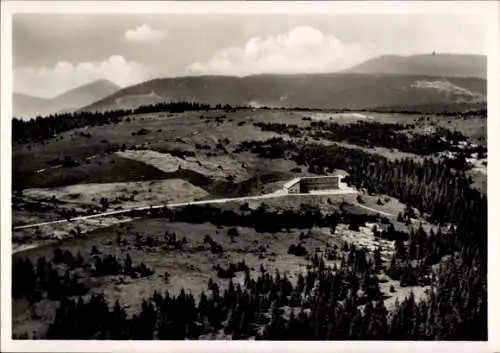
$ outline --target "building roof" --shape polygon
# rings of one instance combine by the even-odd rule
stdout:
[[[310,176],[299,178],[302,179],[319,179],[334,178],[338,178],[342,176],[340,175],[325,175],[323,176]]]
[[[295,178],[291,180],[284,184],[283,188],[286,188],[287,189],[299,182],[302,178],[300,177],[296,177],[298,178]]]
[[[297,177],[289,181],[282,186],[284,187],[282,188],[287,189],[300,182],[301,180],[306,179],[313,179],[338,178],[342,178],[342,175],[327,175],[323,176],[313,176],[301,177]]]

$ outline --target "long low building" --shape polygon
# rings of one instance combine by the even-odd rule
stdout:
[[[334,176],[324,176],[306,177],[296,178],[292,180],[286,184],[284,186],[288,193],[308,193],[312,191],[319,190],[334,190],[339,189],[340,181],[340,176],[336,175]]]

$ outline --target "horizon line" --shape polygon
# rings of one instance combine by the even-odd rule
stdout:
[[[384,54],[372,57],[347,68],[335,71],[322,71],[300,72],[266,72],[252,73],[240,75],[235,74],[213,73],[190,73],[186,72],[182,74],[165,76],[161,75],[155,76],[139,82],[124,86],[117,83],[112,80],[105,78],[100,78],[90,82],[79,85],[73,88],[68,89],[56,95],[49,97],[38,96],[13,89],[12,95],[17,94],[45,100],[52,100],[64,95],[74,90],[102,81],[107,81],[117,86],[121,90],[130,87],[136,86],[153,80],[164,79],[174,79],[196,77],[216,77],[239,78],[243,78],[255,76],[263,76],[267,75],[280,76],[309,75],[331,75],[335,74],[384,75],[417,76],[424,76],[435,77],[431,75],[405,74],[385,73],[365,73],[347,72],[369,61],[386,57],[406,58],[424,56],[432,56],[436,55],[443,56],[470,56],[483,57],[487,60],[487,54],[438,52],[433,52],[406,55],[396,54]],[[463,78],[474,78],[486,80],[487,78],[472,76],[452,76]]]

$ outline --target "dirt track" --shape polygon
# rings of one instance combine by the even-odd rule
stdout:
[[[166,207],[181,207],[189,205],[220,203],[239,201],[255,200],[290,196],[319,195],[340,195],[356,193],[355,189],[347,188],[345,189],[320,191],[312,192],[305,194],[289,194],[282,190],[279,190],[273,193],[255,196],[250,196],[230,198],[224,198],[176,203],[169,203],[165,204],[131,208],[105,212],[91,215],[75,217],[70,219],[66,219],[19,226],[13,228],[14,231],[23,229],[36,227],[46,225],[68,222],[116,215],[123,214],[135,210],[139,210],[156,209]],[[375,212],[379,212],[377,210],[371,209]]]

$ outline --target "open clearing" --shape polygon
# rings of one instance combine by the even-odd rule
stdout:
[[[230,175],[234,176],[235,180],[241,181],[249,178],[250,176],[242,165],[242,163],[227,155],[208,157],[203,158],[203,162],[194,157],[179,158],[167,153],[162,153],[154,151],[148,150],[130,151],[128,150],[123,152],[116,152],[120,157],[127,158],[147,164],[167,173],[178,171],[180,169],[187,169],[206,176],[215,178],[224,179]]]
[[[263,140],[280,135],[270,132],[265,132],[252,124],[259,122],[295,124],[299,126],[308,126],[310,122],[302,119],[318,113],[299,111],[267,110],[258,109],[232,112],[216,111],[189,112],[173,114],[160,113],[136,115],[123,119],[120,123],[72,130],[62,133],[48,141],[22,145],[13,144],[13,172],[17,177],[34,175],[39,170],[50,168],[55,160],[69,156],[84,163],[87,158],[115,152],[123,146],[128,147],[134,146],[164,152],[177,148],[200,152],[196,145],[208,147],[207,151],[217,154],[228,154],[236,144],[246,140]],[[391,123],[416,124],[416,127],[434,125],[460,131],[474,140],[486,144],[486,122],[484,118],[474,118],[460,119],[431,115],[423,115],[423,121],[419,121],[421,115],[413,115],[363,112],[358,114],[372,117],[376,122]],[[358,113],[349,113],[348,118],[339,118],[343,113],[323,113],[319,116],[336,116],[335,123],[354,123]],[[217,149],[218,144],[222,145],[225,150]],[[29,186],[41,186],[33,184]]]
[[[416,124],[415,130],[431,132],[437,125],[466,132],[467,127],[478,141],[483,137],[484,120],[452,120],[444,117],[428,116],[422,122],[417,115],[370,113],[328,113],[257,109],[232,112],[217,111],[170,114],[157,113],[131,116],[116,124],[67,131],[46,142],[13,146],[13,172],[22,192],[13,197],[13,226],[71,218],[65,212],[75,212],[82,215],[131,208],[201,200],[207,201],[252,194],[247,198],[216,204],[222,210],[241,210],[243,205],[251,210],[261,207],[271,211],[319,209],[322,213],[331,213],[341,210],[345,213],[379,215],[392,223],[397,231],[406,231],[421,224],[426,231],[437,228],[418,216],[407,224],[397,220],[397,215],[405,211],[405,205],[396,199],[383,195],[368,195],[362,190],[348,193],[307,195],[286,195],[280,190],[287,181],[300,176],[312,176],[305,166],[299,166],[291,160],[262,158],[248,151],[234,152],[240,142],[280,137],[291,140],[295,138],[261,130],[253,124],[259,122],[278,122],[308,127],[311,120],[325,120],[345,124],[367,120],[388,123]],[[197,297],[207,286],[211,278],[224,289],[228,280],[217,277],[216,265],[224,266],[244,260],[254,276],[262,264],[266,269],[283,271],[293,280],[306,271],[310,258],[288,254],[289,247],[302,241],[310,256],[332,245],[342,247],[345,242],[367,249],[370,254],[380,246],[384,262],[390,261],[395,243],[374,237],[372,229],[376,224],[366,224],[358,230],[351,230],[347,224],[339,224],[335,229],[285,230],[274,233],[259,233],[254,228],[237,227],[238,236],[231,240],[226,226],[172,222],[159,218],[132,218],[121,215],[109,215],[102,217],[13,231],[15,258],[27,256],[34,261],[41,255],[51,259],[56,246],[80,254],[90,263],[92,246],[96,246],[101,253],[116,255],[122,262],[128,253],[135,263],[142,263],[156,271],[152,276],[134,279],[124,276],[92,277],[89,271],[79,273],[80,278],[91,289],[89,294],[103,292],[111,305],[118,298],[131,314],[140,310],[141,300],[157,290],[177,293],[183,288]],[[35,317],[26,300],[14,300],[14,334],[36,331],[41,337],[53,317],[57,303],[44,299],[35,306]],[[397,299],[401,301],[412,292],[420,299],[427,287],[400,287],[399,283],[381,275],[380,287],[386,296],[386,305],[390,310]],[[390,159],[422,159],[415,155],[381,147],[363,148],[343,142],[334,142],[340,145],[382,155]],[[165,232],[175,232],[177,239],[187,239],[180,249],[165,246]],[[207,235],[222,246],[224,253],[212,253],[205,241]],[[485,189],[487,176],[478,169],[471,172],[476,182]],[[256,195],[274,193],[275,198],[260,198]],[[234,281],[242,281],[243,273],[238,271]],[[308,141],[328,144],[333,141]],[[309,233],[301,240],[301,233]],[[165,281],[165,271],[170,277]]]
[[[333,121],[337,122],[342,121],[346,119],[350,119],[351,121],[362,120],[374,120],[374,118],[369,115],[367,115],[360,113],[315,113],[310,116],[312,120],[317,121]]]
[[[232,242],[227,233],[229,228],[224,226],[218,227],[208,223],[198,224],[176,223],[161,219],[144,219],[93,231],[84,237],[68,240],[59,245],[52,244],[23,252],[20,256],[27,256],[34,261],[41,256],[51,258],[53,250],[57,245],[74,253],[80,252],[86,261],[89,261],[91,248],[95,246],[104,254],[114,254],[122,261],[128,253],[136,264],[142,262],[156,271],[152,276],[133,280],[123,276],[92,277],[84,272],[80,274],[82,281],[92,288],[89,294],[103,292],[111,305],[118,298],[131,314],[139,311],[142,298],[153,294],[155,290],[163,292],[178,293],[182,288],[198,297],[202,290],[207,291],[209,278],[213,280],[224,289],[228,280],[218,278],[214,265],[226,267],[231,263],[236,263],[244,260],[250,269],[251,275],[256,275],[261,265],[268,269],[275,269],[285,272],[292,281],[296,280],[298,274],[307,272],[308,258],[288,254],[288,247],[299,242],[299,236],[304,230],[293,230],[289,232],[259,233],[250,228],[237,227],[239,235]],[[334,235],[319,229],[313,229],[302,242],[309,254],[314,254],[317,250],[324,251],[325,247],[335,243],[340,245],[345,241],[354,241],[358,244],[378,244],[371,234],[368,226],[357,232],[346,230],[340,225]],[[27,306],[25,300],[16,300],[13,307],[14,319],[14,332],[19,333],[36,331],[41,335],[46,329],[45,323],[52,320],[56,304],[45,299],[36,306],[39,319],[33,319]],[[177,239],[186,238],[186,243],[181,249],[173,250],[161,246],[165,232],[175,232]],[[224,248],[223,254],[213,254],[203,241],[207,234]],[[386,287],[387,301],[395,301],[395,297],[409,294],[409,289],[403,290],[394,282],[396,293],[390,293]],[[140,245],[137,241],[137,233],[144,239],[148,238],[154,243],[158,241],[159,245],[152,246]],[[243,275],[239,271],[233,281],[243,281]],[[413,287],[415,292],[423,291],[423,287]],[[165,282],[164,273],[169,272],[169,280]],[[120,238],[120,244],[116,241],[118,234]]]
[[[194,186],[184,180],[176,179],[163,180],[144,182],[110,183],[80,184],[56,188],[45,189],[41,188],[26,189],[22,193],[30,200],[42,200],[54,197],[58,200],[67,204],[72,204],[76,206],[84,205],[97,206],[101,204],[100,200],[104,198],[108,199],[110,203],[108,207],[112,210],[116,207],[128,208],[146,206],[154,203],[159,204],[165,202],[177,201],[178,202],[189,201],[206,196],[207,192],[200,188]],[[120,201],[119,206],[113,205],[114,200]]]

